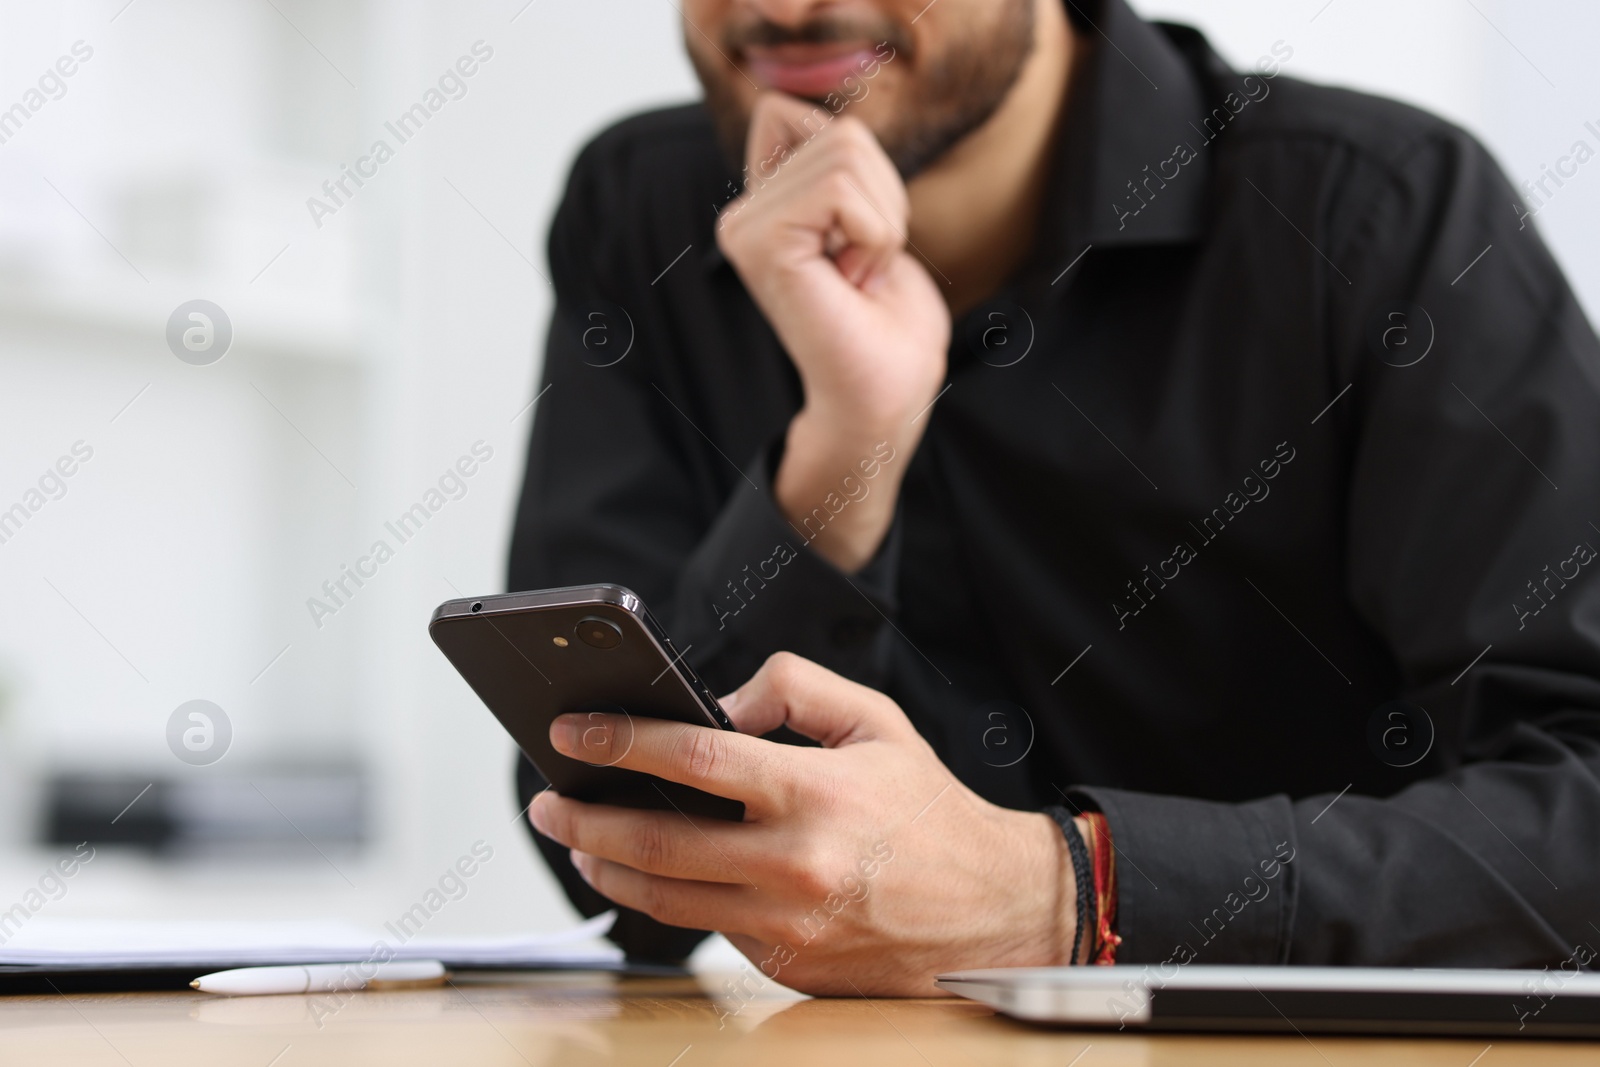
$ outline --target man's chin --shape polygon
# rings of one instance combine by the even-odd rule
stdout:
[[[942,53],[911,51],[910,33],[894,34],[886,27],[870,27],[863,39],[883,39],[894,49],[873,68],[863,68],[831,92],[794,93],[833,114],[855,114],[871,128],[903,179],[907,181],[933,164],[994,114],[1020,75],[1034,45],[1033,0],[993,0],[998,4],[997,21],[985,32],[955,34]],[[706,94],[705,103],[715,125],[718,139],[733,174],[742,174],[753,94],[750,73],[728,63],[726,51],[703,48],[686,36],[687,53]]]

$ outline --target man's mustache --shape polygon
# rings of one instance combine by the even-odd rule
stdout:
[[[897,55],[904,56],[911,51],[910,34],[890,20],[868,23],[862,21],[823,17],[808,21],[798,26],[787,26],[763,19],[728,27],[724,34],[724,49],[731,53],[741,52],[748,47],[767,47],[861,41],[890,45]]]

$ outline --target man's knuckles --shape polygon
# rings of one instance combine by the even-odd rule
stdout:
[[[629,864],[639,870],[652,873],[670,873],[674,862],[677,858],[677,851],[673,840],[658,820],[650,819],[636,824],[630,833],[628,842]]]
[[[870,129],[858,119],[845,117],[837,120],[824,136],[818,138],[815,145],[826,166],[847,170],[858,175],[864,180],[883,185],[885,194],[891,191],[897,196],[896,205],[905,201],[907,191],[885,150]]]
[[[629,871],[616,865],[601,862],[595,865],[591,885],[604,896],[669,925],[692,927],[707,924],[708,918],[692,905],[671,879]]]
[[[813,185],[834,173],[849,176],[856,187],[874,187],[878,206],[891,216],[906,213],[908,200],[905,186],[870,128],[854,117],[842,117],[813,132],[800,131],[797,137],[774,137],[777,126],[770,124],[752,133],[750,144],[752,186],[747,186],[745,202],[724,213],[724,226],[755,204],[783,199],[769,194],[769,189]],[[769,150],[756,150],[757,144],[765,145],[771,140],[775,145]],[[850,188],[840,185],[831,190],[835,195]]]
[[[774,694],[785,697],[791,696],[799,692],[805,682],[818,668],[813,664],[796,654],[784,650],[769,655],[759,673],[760,677]]]
[[[822,900],[835,891],[839,884],[832,850],[816,842],[796,847],[786,859],[785,880],[794,892],[807,900]]]
[[[667,763],[681,773],[681,779],[687,784],[714,783],[720,780],[728,757],[723,737],[715,731],[704,727],[686,726],[675,730],[666,747]]]
[[[682,925],[680,901],[663,880],[651,877],[638,880],[633,889],[635,899],[633,906],[638,910],[664,923],[671,925]]]
[[[855,243],[867,246],[875,251],[896,248],[901,244],[901,228],[891,221],[894,204],[880,205],[863,189],[859,180],[843,169],[833,169],[818,179],[819,193],[834,209],[844,225],[847,238]]]

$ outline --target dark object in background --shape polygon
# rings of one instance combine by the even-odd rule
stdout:
[[[359,846],[366,838],[365,774],[358,768],[349,766],[312,769],[264,769],[258,774],[158,778],[67,772],[55,775],[45,782],[41,841],[48,845],[126,845],[170,854],[286,854],[307,851],[307,843],[347,850]]]

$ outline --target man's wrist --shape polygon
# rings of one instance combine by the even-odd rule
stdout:
[[[816,550],[848,574],[859,570],[876,554],[892,522],[899,489],[914,441],[906,441],[906,435],[877,430],[878,422],[864,422],[848,426],[804,408],[790,423],[782,459],[773,480],[773,494],[779,510]]]

